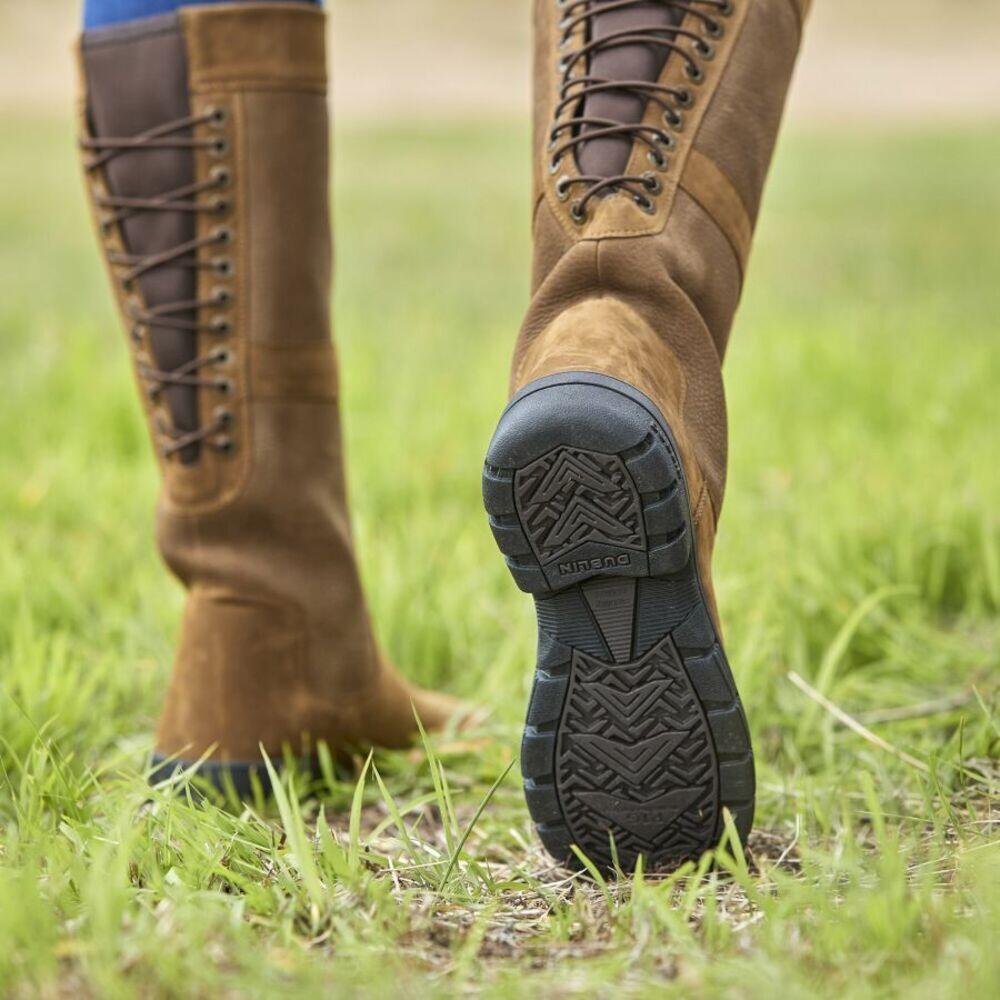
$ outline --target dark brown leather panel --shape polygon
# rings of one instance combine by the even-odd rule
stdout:
[[[612,80],[633,80],[656,81],[666,62],[667,50],[643,44],[630,44],[599,51],[592,57],[589,72],[591,76]],[[594,18],[592,41],[618,32],[678,25],[684,16],[682,11],[651,2],[637,6],[610,11]],[[591,140],[580,147],[578,162],[581,173],[607,177],[623,173],[633,147],[630,137],[610,137]],[[591,95],[584,103],[584,116],[631,124],[642,120],[648,102],[631,93],[609,91]]]
[[[85,33],[81,44],[87,87],[87,113],[92,134],[98,137],[128,137],[189,115],[188,66],[184,37],[175,14]],[[194,182],[194,162],[190,149],[146,149],[122,153],[109,160],[105,167],[108,188],[116,195],[144,198],[154,197]],[[149,255],[175,248],[195,237],[195,215],[181,211],[141,211],[122,221],[122,239],[130,253]],[[151,270],[137,280],[147,307],[195,300],[196,271],[182,265],[170,264]],[[195,333],[163,327],[150,328],[150,347],[159,369],[173,370],[195,358],[197,346]],[[176,429],[187,432],[199,428],[197,390],[188,386],[168,386],[162,391]],[[198,457],[198,444],[183,449],[181,459],[188,462]],[[173,314],[179,318],[194,320],[194,312]]]

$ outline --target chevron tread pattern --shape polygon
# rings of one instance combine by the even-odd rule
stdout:
[[[670,638],[665,639],[637,663],[610,666],[578,652],[573,655],[570,684],[559,727],[556,748],[556,790],[573,842],[593,860],[610,865],[612,839],[621,864],[633,867],[640,853],[652,867],[699,853],[712,840],[717,826],[718,768],[707,720]]]
[[[496,437],[517,460],[506,462],[504,450],[491,444],[484,475],[484,497],[493,532],[519,587],[534,594],[539,627],[538,662],[522,745],[521,764],[528,807],[544,845],[558,861],[578,867],[574,847],[605,871],[632,871],[641,856],[648,869],[670,869],[716,845],[723,830],[723,809],[728,809],[744,842],[753,823],[754,767],[747,722],[700,586],[686,482],[671,432],[651,402],[626,384],[588,373],[573,373],[552,387],[532,388],[531,420],[519,415],[517,400],[504,413]],[[601,405],[602,422],[586,420]]]
[[[624,548],[643,550],[645,541],[638,495],[621,459],[613,455],[601,455],[572,448],[559,447],[515,474],[515,488],[518,516],[539,562],[545,565],[566,557],[586,542],[597,542]]]

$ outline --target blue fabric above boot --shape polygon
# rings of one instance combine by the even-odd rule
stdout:
[[[226,2],[250,2],[250,0],[84,0],[83,9],[83,20],[85,29],[97,28],[171,12],[182,6]],[[320,4],[323,0],[298,0],[298,2],[306,2]]]

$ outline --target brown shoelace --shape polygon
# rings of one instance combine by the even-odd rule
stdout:
[[[595,54],[618,47],[644,45],[659,48],[684,60],[686,76],[696,85],[705,77],[701,64],[716,54],[711,40],[721,38],[725,30],[721,20],[733,13],[733,0],[556,0],[565,12],[559,25],[562,31],[560,68],[563,74],[549,138],[550,170],[556,174],[565,155],[575,154],[583,143],[606,137],[624,138],[648,146],[648,158],[655,170],[637,174],[561,176],[555,186],[561,201],[569,198],[575,185],[585,188],[571,206],[571,217],[580,224],[586,220],[588,205],[594,198],[617,191],[627,192],[641,209],[651,215],[655,210],[654,198],[663,188],[657,172],[668,168],[668,153],[677,144],[672,133],[683,128],[683,112],[694,104],[694,96],[688,88],[665,86],[654,81],[606,79],[589,74],[590,60]],[[594,18],[610,12],[646,6],[652,1],[683,15],[692,15],[701,21],[700,32],[679,26],[651,25],[616,31],[592,40]],[[629,94],[660,105],[665,128],[585,115],[586,98],[608,90]],[[584,42],[574,49],[568,49],[575,35],[583,34]]]
[[[221,155],[228,150],[223,136],[198,138],[192,134],[193,127],[210,123],[221,128],[227,119],[223,110],[216,110],[171,121],[131,137],[85,137],[80,140],[81,148],[96,154],[85,163],[88,173],[99,169],[116,157],[137,151],[154,149],[211,150]],[[208,178],[152,197],[140,198],[108,194],[95,194],[96,205],[107,213],[99,221],[104,234],[138,212],[178,212],[222,214],[230,207],[224,196],[204,197],[207,193],[227,188],[231,180],[228,169],[219,165],[211,171]],[[213,270],[223,278],[232,273],[232,262],[227,256],[206,261],[197,252],[207,246],[226,246],[233,240],[230,228],[221,225],[211,232],[158,253],[145,255],[108,250],[107,257],[125,290],[130,292],[138,279],[149,272],[167,265]],[[225,336],[231,329],[230,321],[220,315],[210,321],[188,318],[187,314],[203,315],[203,310],[224,308],[231,303],[231,292],[220,287],[208,298],[164,303],[145,309],[133,298],[126,299],[132,337],[138,344],[157,327],[197,333],[205,331]],[[210,387],[225,395],[233,390],[229,379],[206,376],[202,370],[229,361],[229,350],[222,347],[168,371],[142,363],[137,368],[151,399],[155,401],[166,386]],[[156,417],[157,432],[166,440],[162,450],[166,458],[223,432],[232,421],[228,411],[220,407],[212,422],[187,433]],[[211,441],[219,450],[230,451],[233,443],[227,436]]]

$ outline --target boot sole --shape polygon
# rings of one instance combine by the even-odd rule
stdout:
[[[152,769],[148,779],[150,784],[155,786],[175,777],[181,772],[187,772],[194,768],[196,780],[202,781],[224,793],[234,792],[241,800],[252,800],[257,787],[266,796],[270,795],[272,788],[270,776],[262,761],[250,763],[204,761],[200,764],[155,754],[152,758]],[[280,775],[283,766],[283,762],[277,759],[273,766]],[[306,767],[313,762],[303,761],[301,766]]]
[[[527,805],[544,846],[558,862],[580,867],[573,845],[602,870],[632,871],[641,855],[647,870],[673,867],[718,845],[727,808],[744,843],[752,825],[755,788],[754,763],[747,723],[699,578],[688,490],[674,437],[655,404],[629,384],[593,373],[573,371],[532,382],[514,397],[502,415],[487,454],[482,487],[492,532],[518,588],[534,596],[538,623],[538,659],[522,743],[521,762]]]

